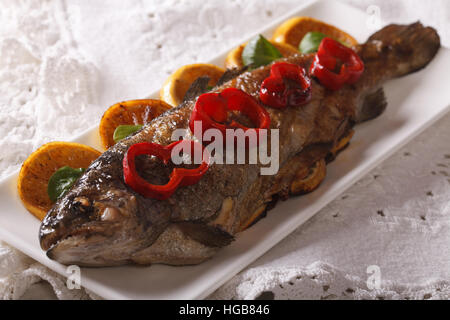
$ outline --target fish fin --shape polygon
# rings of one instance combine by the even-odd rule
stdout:
[[[387,102],[383,87],[378,89],[374,92],[367,95],[364,99],[362,103],[361,107],[357,116],[357,122],[361,122],[365,121],[370,120],[377,117],[385,110],[387,106]]]
[[[202,77],[197,78],[191,85],[187,91],[183,99],[183,103],[184,102],[193,100],[200,95],[208,91],[208,84],[210,80],[210,77],[206,76],[202,76]]]
[[[391,24],[383,28],[371,36],[364,46],[367,47],[367,52],[371,57],[371,51],[376,54],[377,59],[381,58],[380,53],[384,58],[382,67],[388,69],[389,78],[395,78],[418,71],[425,67],[434,57],[437,53],[441,45],[439,35],[436,30],[430,27],[425,27],[419,22],[407,25],[403,25]],[[367,55],[363,51],[363,58]]]
[[[229,81],[235,78],[243,73],[248,70],[248,66],[246,66],[242,68],[237,69],[239,68],[227,69],[225,72],[219,79],[216,85],[216,86],[220,86]]]
[[[232,235],[215,226],[212,226],[197,222],[178,222],[176,224],[185,235],[198,242],[206,246],[211,247],[222,247],[227,245],[231,243],[234,239]]]

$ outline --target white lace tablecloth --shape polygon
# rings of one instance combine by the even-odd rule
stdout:
[[[0,4],[0,148],[4,151],[0,157],[0,179],[13,172],[34,149],[47,141],[68,139],[97,123],[106,107],[118,101],[144,97],[159,87],[169,74],[183,64],[205,61],[241,38],[300,4],[300,0],[196,1],[108,1],[108,8],[101,0],[11,1],[3,0]],[[259,298],[419,299],[448,298],[450,291],[450,114],[436,124],[353,186],[314,217],[215,292],[210,298],[254,299]],[[40,298],[84,299],[97,297],[83,290],[70,290],[65,287],[65,279],[0,241],[0,297],[5,299]],[[444,45],[450,46],[450,2],[434,0],[432,6],[426,1],[355,0],[346,2],[365,10],[371,5],[367,12],[380,9],[381,19],[387,22],[408,22],[419,20],[438,29]]]

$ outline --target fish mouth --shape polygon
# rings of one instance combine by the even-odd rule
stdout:
[[[94,222],[85,224],[80,228],[72,230],[65,234],[59,233],[57,231],[41,236],[41,247],[46,251],[46,255],[51,259],[66,265],[77,264],[75,265],[93,267],[97,266],[114,265],[121,265],[127,263],[129,253],[140,247],[142,243],[142,239],[130,237],[129,234],[119,230],[121,224],[99,224]]]
[[[42,250],[46,251],[49,249],[58,242],[61,238],[61,237],[56,230],[42,223],[39,230],[39,239],[40,245]]]
[[[48,250],[55,246],[60,242],[66,240],[70,238],[80,238],[89,239],[100,236],[106,238],[111,231],[112,224],[107,227],[102,225],[98,225],[98,223],[86,223],[80,227],[76,228],[65,229],[64,227],[56,228],[49,227],[43,224],[41,227],[39,234],[39,238],[42,250]],[[109,230],[108,232],[105,230]]]
[[[39,231],[39,239],[41,248],[46,251],[49,258],[59,261],[68,261],[69,259],[59,257],[65,257],[64,251],[75,253],[80,257],[84,254],[79,248],[84,248],[83,250],[95,252],[103,243],[105,248],[110,239],[118,241],[119,236],[129,232],[134,226],[133,219],[126,219],[133,210],[135,201],[129,201],[127,206],[119,207],[120,202],[115,199],[109,192],[101,200],[91,196],[70,195],[57,202],[42,222]]]
[[[40,226],[39,235],[40,246],[46,253],[49,258],[64,264],[94,265],[99,265],[101,260],[98,256],[101,251],[107,249],[113,240],[118,241],[117,237],[121,232],[122,224],[118,221],[113,221],[91,220],[86,217],[69,219],[67,215],[61,215],[55,214],[58,208],[53,208],[48,214]],[[58,216],[65,216],[65,219],[58,219]]]
[[[108,238],[113,230],[117,230],[117,226],[111,225],[102,225],[95,222],[90,222],[74,228],[66,229],[64,227],[54,228],[42,224],[40,232],[40,244],[42,249],[46,251],[47,256],[51,259],[64,264],[74,264],[90,266],[99,265],[101,259],[97,258],[99,252],[107,248],[108,242]]]
[[[100,248],[100,245],[105,243],[106,238],[102,236],[95,236],[95,238],[88,238],[88,242],[83,235],[74,235],[60,240],[52,245],[46,252],[47,257],[66,265],[71,265],[75,264],[81,266],[89,266],[91,267],[103,265],[105,263],[105,259],[100,259],[98,253],[97,255],[98,249],[94,251],[95,247]]]
[[[70,235],[55,242],[46,250],[47,257],[65,265],[76,265],[86,267],[118,266],[130,263],[131,255],[138,250],[149,246],[152,242],[143,233],[139,234],[140,229],[135,229],[129,232],[124,232],[118,231],[116,235],[110,236],[104,234],[84,232]]]
[[[129,263],[130,255],[137,250],[150,245],[156,239],[150,235],[157,235],[153,228],[146,229],[135,219],[121,219],[123,218],[118,209],[111,207],[105,207],[99,220],[90,220],[85,217],[83,218],[68,219],[66,215],[62,214],[66,219],[58,219],[58,215],[51,211],[44,220],[41,225],[39,235],[41,248],[44,250],[49,258],[65,265],[75,265],[91,267],[110,266],[116,266]]]

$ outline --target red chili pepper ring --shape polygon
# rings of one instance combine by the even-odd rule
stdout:
[[[281,109],[290,106],[298,106],[308,103],[311,97],[311,83],[309,78],[307,77],[305,69],[297,65],[284,62],[280,62],[272,65],[269,77],[262,82],[260,90],[260,98],[262,102],[272,107]]]
[[[201,121],[202,125],[202,136],[206,130],[213,128],[220,130],[225,138],[226,134],[226,129],[242,129],[246,131],[251,129],[256,131],[257,135],[260,129],[269,129],[270,125],[270,115],[254,98],[243,91],[235,88],[228,88],[219,93],[206,93],[199,96],[191,114],[189,126],[192,132],[196,134],[195,125],[195,121]],[[228,115],[228,111],[238,111],[248,117],[255,126],[254,128],[249,128],[234,120],[227,123]],[[202,139],[201,136],[196,138]]]
[[[364,63],[356,53],[356,52],[351,49],[344,46],[338,42],[330,38],[324,38],[321,42],[318,51],[310,68],[310,74],[316,77],[322,85],[331,90],[338,90],[346,83],[351,84],[355,83],[361,76],[364,70]],[[338,59],[343,64],[339,67],[338,64]],[[340,69],[335,72],[336,68]]]
[[[167,146],[163,146],[156,143],[143,142],[132,145],[128,150],[123,160],[123,170],[125,183],[138,193],[146,197],[160,200],[164,200],[168,198],[175,192],[177,188],[197,183],[209,168],[210,157],[208,152],[204,152],[205,148],[200,144],[191,140],[181,140],[172,143]],[[177,146],[182,147],[184,151],[188,150],[191,157],[197,152],[201,152],[202,156],[202,162],[199,167],[194,169],[178,168],[173,169],[170,175],[170,179],[168,183],[164,185],[155,185],[148,182],[139,175],[136,170],[135,158],[140,155],[150,155],[155,156],[162,160],[164,164],[168,164],[172,157],[172,151]]]

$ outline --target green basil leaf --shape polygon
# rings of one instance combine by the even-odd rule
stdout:
[[[81,168],[75,169],[68,166],[64,166],[56,171],[49,180],[47,190],[50,199],[53,203],[66,192],[80,176],[84,173],[85,169]]]
[[[320,32],[307,32],[301,41],[299,45],[299,49],[302,54],[307,54],[311,53],[319,51],[318,50],[318,48],[323,38],[328,37],[328,36]],[[343,45],[344,45],[348,47],[350,46],[346,43],[342,41],[334,39]]]
[[[302,54],[306,54],[316,52],[323,38],[327,37],[328,36],[320,32],[308,32],[303,38],[300,43],[299,45],[299,49]]]
[[[137,131],[141,129],[144,126],[140,125],[119,125],[115,130],[113,136],[113,138],[115,142],[116,143],[132,134]]]
[[[283,57],[279,50],[274,46],[265,38],[261,34],[250,40],[243,50],[242,55],[243,64],[252,68],[257,68],[261,66],[266,65],[278,59]]]

